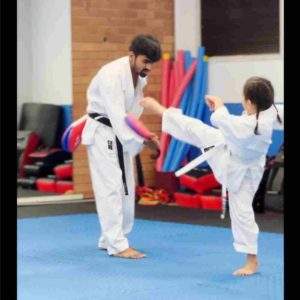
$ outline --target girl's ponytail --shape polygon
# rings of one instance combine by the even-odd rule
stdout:
[[[275,108],[277,112],[277,119],[280,124],[282,123],[282,121],[278,112],[278,110],[274,102],[273,105]]]
[[[258,135],[258,121],[259,113],[260,113],[259,109],[257,109],[256,116],[256,125],[254,131],[255,135]]]

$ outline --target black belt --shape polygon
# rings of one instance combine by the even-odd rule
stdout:
[[[216,147],[213,145],[214,146],[210,146],[203,149],[204,151],[205,152],[211,149],[212,148]]]
[[[118,155],[119,163],[122,173],[122,179],[124,187],[125,195],[128,195],[128,190],[126,180],[125,170],[123,152],[123,147],[117,136],[116,137],[116,142]],[[110,120],[106,117],[99,115],[101,114],[95,113],[89,113],[88,115],[92,118],[101,123],[107,126],[112,128],[112,126]]]

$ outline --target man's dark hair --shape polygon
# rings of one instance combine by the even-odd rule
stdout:
[[[134,52],[133,53],[137,56],[138,55],[145,55],[152,62],[156,62],[160,60],[161,56],[161,46],[159,41],[151,35],[142,35],[142,34],[137,36],[133,39],[129,48],[129,50]]]

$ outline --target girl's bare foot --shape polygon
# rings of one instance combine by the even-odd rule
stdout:
[[[248,254],[247,256],[247,260],[245,266],[233,272],[233,275],[240,276],[248,276],[253,274],[257,272],[258,266],[258,262],[257,257],[256,255]]]

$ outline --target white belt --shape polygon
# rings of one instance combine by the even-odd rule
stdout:
[[[218,150],[226,144],[223,143],[219,143],[221,144],[216,144],[213,148],[205,152],[193,160],[183,167],[174,173],[178,177],[186,173],[210,158],[215,155]],[[225,165],[226,166],[223,174],[222,191],[222,208],[221,219],[225,218],[226,209],[227,193],[227,161]]]

